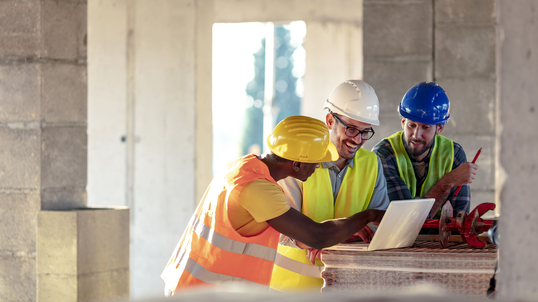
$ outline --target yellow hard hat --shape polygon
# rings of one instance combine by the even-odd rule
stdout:
[[[281,121],[267,138],[267,143],[270,150],[278,156],[288,160],[306,163],[317,163],[337,160],[339,156],[335,146],[330,141],[328,127],[321,121],[314,118],[303,116],[290,116]]]

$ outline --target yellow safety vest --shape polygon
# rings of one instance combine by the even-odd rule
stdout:
[[[185,288],[190,288],[198,286],[226,286],[235,285],[264,287],[268,290],[274,261],[280,233],[270,226],[258,235],[246,237],[239,234],[233,227],[228,218],[228,202],[233,199],[237,199],[243,187],[247,184],[257,179],[265,179],[276,184],[270,174],[267,166],[255,156],[251,154],[243,157],[229,165],[225,177],[216,177],[211,183],[169,261],[161,276],[170,290],[178,291]]]
[[[354,158],[354,168],[349,167],[342,182],[336,201],[334,201],[329,172],[326,168],[320,167],[303,184],[303,191],[302,212],[316,222],[337,218],[347,217],[367,209],[372,198],[379,171],[377,157],[373,152],[359,148]],[[306,255],[308,250],[279,245],[270,285],[272,289],[284,292],[290,292],[304,290],[318,290],[322,288],[323,282],[321,274],[325,264],[316,258],[316,264],[312,265]]]
[[[435,138],[434,148],[431,154],[426,178],[423,183],[418,196],[424,196],[437,181],[452,170],[454,158],[454,145],[452,140],[440,135],[436,135]],[[414,168],[405,148],[403,142],[403,131],[400,131],[387,138],[394,151],[400,177],[405,183],[410,191],[413,199],[417,196],[417,180],[415,174]]]

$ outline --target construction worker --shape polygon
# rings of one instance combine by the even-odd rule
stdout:
[[[369,209],[379,209],[386,210],[390,202],[387,193],[386,182],[382,172],[381,162],[373,152],[361,148],[364,143],[374,135],[373,125],[379,125],[379,102],[374,90],[370,85],[360,80],[348,80],[338,85],[331,93],[325,104],[324,109],[328,109],[326,123],[330,132],[330,140],[337,148],[338,158],[325,161],[306,182],[301,182],[289,177],[279,182],[283,188],[290,203],[316,222],[348,216]],[[319,251],[306,242],[282,237],[279,247],[271,281],[271,288],[282,292],[305,291],[319,291],[323,286],[321,275],[324,265],[315,255],[319,255]],[[366,226],[354,235],[370,243],[375,226]]]
[[[290,176],[305,182],[322,161],[337,159],[337,153],[329,138],[329,131],[323,122],[314,118],[299,116],[293,116],[285,119],[277,125],[266,141],[271,152],[258,156],[253,154],[247,155],[228,165],[224,174],[213,179],[161,276],[165,282],[165,295],[169,296],[182,289],[200,286],[219,286],[223,287],[248,286],[260,287],[268,290],[279,238],[281,233],[319,249],[342,242],[371,222],[379,222],[385,212],[375,210],[365,211],[347,218],[317,223],[289,206],[277,181]]]
[[[469,211],[470,199],[470,192],[468,184],[473,182],[478,166],[467,161],[466,155],[461,145],[441,135],[450,116],[450,102],[445,90],[435,83],[431,82],[422,82],[409,89],[403,97],[398,107],[403,131],[398,132],[382,140],[372,149],[383,162],[383,170],[387,181],[389,197],[392,200],[409,199],[417,197],[436,198],[429,217],[434,217],[445,202],[450,199],[455,215],[462,210]],[[458,195],[454,197],[454,192],[458,186],[463,186]]]

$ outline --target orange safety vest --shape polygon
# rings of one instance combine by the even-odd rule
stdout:
[[[270,226],[258,235],[245,237],[236,232],[228,218],[228,203],[237,200],[244,185],[258,179],[265,179],[271,182],[276,183],[270,174],[267,166],[252,154],[243,157],[228,166],[224,177],[216,177],[206,191],[190,222],[161,276],[165,282],[168,289],[175,291],[184,288],[201,285],[208,285],[225,287],[240,284],[246,286],[263,286],[269,288],[270,281],[280,233]]]

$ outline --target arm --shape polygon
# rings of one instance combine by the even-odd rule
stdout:
[[[473,182],[477,172],[478,166],[475,164],[468,162],[464,151],[459,144],[454,143],[455,151],[453,170],[444,176],[428,191],[424,197],[435,198],[436,200],[430,213],[430,217],[434,216],[442,206],[446,200],[450,200],[454,209],[454,215],[463,210],[469,212],[470,196],[469,187],[467,184]],[[453,196],[456,188],[461,185],[462,189],[458,195],[459,196]]]
[[[266,222],[281,233],[297,240],[315,249],[320,249],[340,243],[344,241],[363,228],[369,222],[379,223],[384,215],[384,211],[378,210],[366,210],[355,214],[346,218],[326,220],[318,224],[303,214],[292,208],[283,214]]]
[[[293,208],[300,212],[302,208],[302,186],[300,182],[296,179],[292,177],[288,177],[277,182],[285,194],[285,198],[289,205]],[[280,237],[279,244],[282,245],[287,246],[295,248],[308,248],[304,245],[283,234],[282,233]]]

